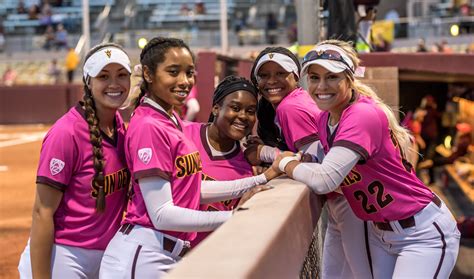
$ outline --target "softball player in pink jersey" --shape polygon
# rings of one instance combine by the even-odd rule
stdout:
[[[321,112],[317,107],[314,101],[306,91],[298,86],[300,65],[298,60],[291,52],[284,48],[268,48],[261,52],[254,63],[252,80],[264,97],[260,100],[258,113],[259,123],[259,135],[267,145],[275,145],[272,139],[277,138],[276,147],[295,152],[300,151],[312,155],[314,161],[322,160],[324,156],[319,140],[317,124]],[[350,208],[342,193],[332,192],[327,195],[328,226],[325,234],[322,261],[322,278],[371,278],[371,272],[368,257],[365,252],[367,248],[366,242],[367,234],[364,222],[356,217]],[[261,161],[272,162],[279,153],[279,149],[261,145],[257,148]],[[250,160],[259,163],[257,159]]]
[[[122,225],[108,245],[101,262],[100,278],[159,278],[165,275],[190,248],[189,242],[195,238],[197,232],[214,230],[231,217],[232,211],[207,212],[198,210],[200,203],[209,203],[236,198],[257,185],[265,183],[267,179],[266,175],[228,182],[212,181],[201,184],[202,165],[199,152],[192,140],[184,135],[182,122],[174,110],[174,106],[181,106],[194,83],[194,58],[189,48],[182,40],[158,37],[151,40],[142,51],[140,59],[143,69],[142,91],[138,97],[137,107],[131,119],[125,141],[127,162],[133,177],[132,181],[133,193]]]
[[[21,257],[18,269],[22,278],[98,278],[101,257],[108,243],[120,225],[126,203],[126,197],[130,180],[130,174],[125,163],[124,144],[125,126],[117,110],[127,98],[130,87],[130,62],[128,56],[117,44],[102,44],[93,48],[86,57],[83,69],[85,90],[84,101],[71,109],[53,125],[43,142],[37,176],[37,190],[30,239]]]
[[[298,60],[288,49],[281,47],[268,47],[259,54],[253,66],[251,80],[258,89],[263,98],[259,100],[257,115],[259,121],[258,126],[258,135],[267,146],[259,145],[257,152],[251,154],[247,151],[249,161],[256,165],[265,162],[271,163],[280,150],[290,150],[294,152],[301,150],[317,149],[317,144],[311,145],[319,140],[316,125],[320,112],[316,106],[311,106],[314,102],[304,89],[298,86],[300,65]]]
[[[391,109],[381,101],[373,91],[354,77],[359,62],[355,52],[349,44],[335,40],[320,42],[314,49],[305,56],[302,72],[308,75],[309,91],[319,107],[324,111],[318,123],[320,137],[326,156],[322,163],[299,163],[293,154],[284,153],[274,162],[273,167],[284,171],[293,178],[306,184],[317,193],[321,194],[332,191],[342,183],[342,190],[352,209],[359,218],[369,221],[369,244],[374,278],[448,278],[455,264],[459,247],[460,234],[453,217],[444,203],[417,178],[411,164],[406,159],[410,144],[410,136],[406,130],[399,125]]]
[[[239,141],[250,133],[256,121],[257,93],[252,83],[244,78],[233,76],[229,76],[222,80],[219,84],[214,92],[213,99],[213,106],[208,123],[195,123],[189,122],[184,124],[184,132],[186,136],[194,141],[199,151],[202,164],[202,168],[203,180],[207,180],[228,181],[253,176],[252,166],[246,160]],[[200,210],[214,211],[233,210],[238,204],[241,199],[232,199],[230,200],[208,204],[201,204]],[[210,232],[200,232],[191,244],[193,248],[211,233]],[[261,189],[259,187],[245,194],[250,194]],[[267,172],[274,170],[268,169]]]

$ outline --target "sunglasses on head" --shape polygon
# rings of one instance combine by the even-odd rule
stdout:
[[[312,50],[305,55],[303,59],[303,66],[308,62],[313,61],[319,59],[329,60],[341,62],[346,65],[349,70],[354,73],[354,71],[350,65],[346,62],[340,53],[334,50],[330,50],[318,51]]]

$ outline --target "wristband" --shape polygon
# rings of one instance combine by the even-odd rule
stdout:
[[[288,163],[290,163],[292,161],[299,161],[299,160],[298,156],[290,156],[282,159],[279,163],[279,169],[283,172],[285,172],[285,169]]]

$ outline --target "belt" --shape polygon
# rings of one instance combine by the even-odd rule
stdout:
[[[165,236],[163,236],[163,249],[171,253],[173,253],[173,251],[177,243],[176,241],[169,238]],[[132,230],[134,226],[135,225],[127,223],[122,225],[119,231],[126,235],[128,235]],[[183,245],[181,251],[178,256],[182,257],[188,253],[191,247],[187,245]]]
[[[398,222],[403,229],[415,226],[415,220],[414,216],[410,216],[410,217],[400,220],[398,220]],[[374,224],[378,229],[386,231],[393,231],[393,229],[389,222],[374,222]],[[432,201],[434,203],[440,208],[442,203],[440,199],[437,195],[433,194]]]

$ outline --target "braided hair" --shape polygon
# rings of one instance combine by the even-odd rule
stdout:
[[[258,102],[257,111],[257,117],[258,121],[257,132],[259,136],[265,144],[270,146],[279,148],[281,150],[289,150],[288,146],[284,139],[281,135],[278,128],[274,122],[276,112],[274,108],[271,103],[262,97]],[[294,61],[297,66],[299,71],[301,70],[301,66],[297,57],[290,51],[286,48],[282,47],[267,47],[256,57],[255,61],[251,70],[251,80],[255,87],[259,90],[258,86],[258,82],[254,72],[258,62],[265,54],[272,53],[277,53],[285,55],[289,57]]]
[[[212,102],[212,106],[217,105],[215,104],[222,106],[224,100],[226,96],[237,91],[242,90],[246,91],[250,93],[257,99],[258,95],[257,90],[253,84],[249,80],[245,79],[247,78],[231,75],[223,79],[218,85],[214,91],[213,99]],[[211,111],[208,122],[213,122],[215,117]]]
[[[191,55],[194,63],[195,58],[192,51],[186,43],[180,39],[174,38],[159,37],[155,37],[147,43],[147,44],[142,50],[140,56],[140,63],[142,66],[142,81],[140,88],[140,93],[135,101],[135,108],[139,106],[141,100],[149,89],[149,84],[144,77],[145,67],[147,67],[151,73],[155,73],[157,66],[165,60],[165,56],[167,52],[170,48],[184,48],[188,50]]]
[[[94,100],[92,96],[92,92],[89,86],[90,79],[83,76],[84,90],[84,94],[83,99],[84,103],[86,120],[89,128],[90,140],[93,150],[93,165],[95,174],[94,174],[92,182],[94,189],[98,189],[98,193],[96,199],[96,212],[103,212],[105,208],[104,169],[105,163],[102,145],[102,140],[103,140],[99,126],[100,121],[96,113],[96,108]],[[99,50],[106,47],[115,47],[123,50],[122,46],[112,43],[107,43],[103,44],[100,44],[92,48],[85,57],[84,63],[95,53]]]

